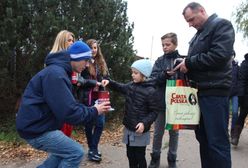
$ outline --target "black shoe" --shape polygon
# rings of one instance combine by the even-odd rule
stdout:
[[[231,144],[235,146],[237,146],[239,142],[239,138],[235,137],[231,138]]]
[[[101,157],[98,156],[97,153],[93,152],[94,151],[89,151],[88,154],[88,158],[90,161],[99,162],[102,160]]]
[[[148,168],[159,168],[160,164],[160,153],[152,153],[150,154],[152,159],[151,160],[150,164],[149,164]]]
[[[239,142],[240,135],[242,131],[243,127],[239,126],[240,125],[235,125],[233,129],[231,131],[231,144],[235,146],[237,146]]]
[[[177,168],[176,162],[168,162],[168,168]]]

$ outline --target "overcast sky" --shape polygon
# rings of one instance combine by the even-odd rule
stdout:
[[[127,11],[130,22],[134,22],[134,28],[133,32],[134,38],[134,47],[137,51],[137,55],[150,58],[154,61],[163,54],[161,44],[160,37],[169,32],[175,32],[178,36],[178,42],[179,40],[178,49],[180,54],[185,55],[187,54],[188,47],[188,43],[195,33],[196,31],[193,27],[189,27],[187,22],[184,19],[182,13],[183,8],[190,2],[193,2],[190,0],[127,0],[128,4],[128,9]],[[236,8],[243,0],[195,0],[195,2],[198,2],[204,6],[208,14],[210,15],[214,13],[223,18],[225,18],[231,21],[236,29],[236,26],[234,22],[234,18],[232,15]],[[247,40],[243,38],[241,33],[236,34],[236,39],[234,47],[237,55],[237,59],[241,62],[245,53],[248,52],[247,47]]]

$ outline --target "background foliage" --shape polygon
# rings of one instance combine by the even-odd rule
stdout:
[[[248,0],[246,0],[242,2],[238,7],[233,14],[235,18],[235,23],[236,21],[238,31],[241,31],[243,33],[243,37],[246,38],[248,37]]]
[[[0,113],[1,121],[5,121],[9,118],[14,118],[18,105],[18,101],[27,83],[33,75],[43,68],[44,58],[50,50],[57,34],[61,30],[66,29],[73,32],[77,38],[81,38],[85,40],[92,38],[99,40],[101,47],[109,68],[111,77],[116,80],[124,82],[130,79],[130,74],[129,67],[134,58],[132,29],[134,25],[128,22],[127,12],[127,2],[120,0],[29,0],[1,0],[0,5],[0,90]],[[116,93],[112,93],[112,104],[116,109],[115,113],[120,113],[120,107],[122,107],[123,99]]]

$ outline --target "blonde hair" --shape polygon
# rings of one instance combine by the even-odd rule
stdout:
[[[61,30],[63,31],[60,31],[57,35],[55,40],[51,51],[49,52],[52,53],[53,53],[61,51],[67,49],[67,41],[70,35],[71,36],[72,36],[74,40],[75,38],[75,37],[73,33],[69,31],[65,30]]]
[[[95,57],[94,58],[94,63],[90,63],[89,67],[89,71],[91,75],[96,77],[97,74],[96,73],[95,65],[97,65],[99,69],[101,75],[105,76],[108,75],[108,70],[106,62],[103,55],[101,51],[101,49],[98,43],[95,39],[90,39],[85,42],[90,46],[88,47],[92,48],[92,45],[96,43],[97,45],[97,52]]]

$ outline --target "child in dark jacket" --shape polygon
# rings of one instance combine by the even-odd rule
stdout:
[[[150,142],[150,134],[149,130],[151,125],[155,120],[157,116],[158,111],[156,91],[154,83],[147,78],[150,76],[152,69],[152,65],[150,61],[143,59],[134,62],[131,67],[132,71],[132,79],[134,80],[126,84],[119,83],[112,80],[106,80],[102,83],[109,84],[111,88],[124,94],[126,99],[125,104],[125,111],[123,120],[124,130],[123,141],[126,145],[127,151],[127,155],[129,162],[129,167],[137,167],[146,168],[147,166],[145,155],[146,151],[146,147]]]

